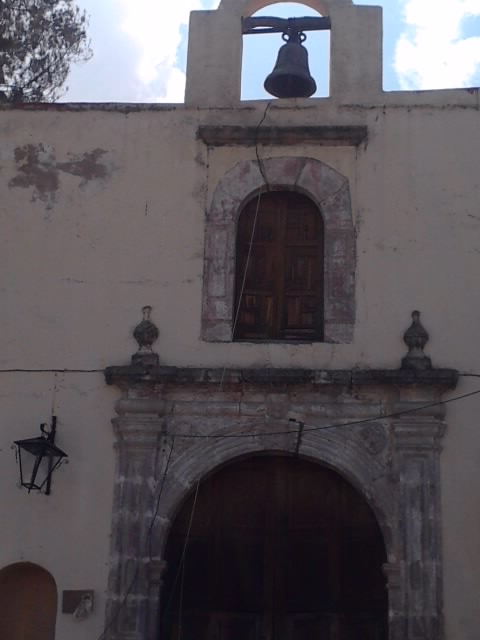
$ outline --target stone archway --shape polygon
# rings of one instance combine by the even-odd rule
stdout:
[[[271,638],[278,640],[301,640],[305,638],[386,640],[388,636],[386,580],[383,571],[386,558],[382,534],[373,513],[361,495],[337,473],[328,468],[291,455],[261,455],[234,460],[207,478],[190,494],[173,521],[164,555],[167,565],[162,596],[163,607],[160,638],[173,640],[181,636],[185,640],[225,640]]]
[[[167,539],[178,509],[197,483],[223,465],[241,457],[271,453],[290,456],[297,455],[337,471],[365,498],[375,515],[386,547],[385,573],[389,597],[389,640],[442,640],[443,634],[439,452],[445,428],[443,407],[437,403],[443,392],[456,385],[456,371],[440,369],[356,370],[208,369],[182,369],[152,364],[153,353],[143,367],[141,355],[136,354],[129,366],[108,368],[106,380],[124,390],[116,406],[118,417],[113,420],[117,442],[117,463],[112,528],[110,588],[106,623],[110,640],[157,640]],[[304,416],[306,427],[288,421],[291,415]]]

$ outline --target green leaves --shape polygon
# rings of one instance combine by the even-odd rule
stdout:
[[[87,21],[86,14],[78,9],[73,0],[0,0],[0,102],[20,102],[55,101],[60,95],[72,62],[88,60],[92,55],[87,38]]]

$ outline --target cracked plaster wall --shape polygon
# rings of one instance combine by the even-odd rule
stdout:
[[[431,337],[426,349],[436,365],[480,372],[477,342],[480,308],[478,289],[480,232],[478,158],[480,146],[476,95],[458,92],[410,96],[411,107],[404,96],[389,105],[335,105],[319,100],[302,109],[274,102],[265,123],[272,126],[325,123],[368,125],[368,142],[358,147],[258,147],[260,157],[298,155],[316,158],[348,178],[356,236],[356,322],[352,344],[278,345],[205,344],[200,337],[205,211],[223,174],[238,161],[257,159],[254,147],[208,148],[195,136],[199,123],[259,125],[266,105],[251,103],[238,110],[163,108],[135,111],[95,108],[76,110],[1,110],[0,168],[2,343],[0,369],[101,369],[109,364],[126,362],[135,348],[131,335],[143,304],[151,304],[160,335],[157,347],[162,363],[181,366],[302,367],[397,367],[404,352],[402,338],[411,310],[418,307]],[[44,565],[54,574],[59,588],[94,588],[98,597],[94,616],[81,628],[59,615],[58,638],[100,635],[105,594],[113,480],[113,440],[110,423],[117,392],[105,386],[102,374],[16,373],[2,376],[0,455],[0,498],[10,514],[2,524],[1,566],[24,558]],[[475,595],[480,590],[478,536],[480,495],[475,486],[480,446],[477,434],[478,401],[474,398],[448,405],[448,429],[441,458],[443,497],[445,596],[447,640],[476,640],[479,619]],[[31,437],[51,413],[53,402],[59,419],[59,445],[71,455],[71,462],[54,480],[51,499],[22,494],[15,486],[15,461],[10,446],[14,438]],[[477,388],[463,379],[459,394]],[[53,550],[51,540],[62,541]]]

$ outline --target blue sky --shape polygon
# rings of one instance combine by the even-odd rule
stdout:
[[[75,101],[162,102],[181,102],[183,98],[189,13],[193,9],[216,9],[219,0],[173,0],[167,4],[164,0],[77,0],[77,4],[90,14],[89,33],[94,54],[91,60],[74,67],[67,82],[68,90],[62,100]],[[384,21],[384,90],[446,88],[480,86],[480,0],[354,0],[355,4],[382,5]],[[273,68],[279,47],[283,44],[279,35],[257,35],[244,37],[244,65],[242,77],[242,99],[251,99],[267,97],[263,89],[263,81]],[[306,45],[309,51],[311,71],[317,82],[319,95],[328,95],[328,66],[329,32],[309,33]],[[290,17],[316,14],[300,3],[279,3],[265,8],[258,14]]]

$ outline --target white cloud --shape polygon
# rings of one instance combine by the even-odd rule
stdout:
[[[466,19],[472,17],[480,17],[480,0],[405,0],[404,16],[407,27],[397,43],[394,64],[402,89],[434,89],[471,86],[480,82],[480,36],[465,37],[462,30]]]
[[[172,0],[167,3],[161,0],[77,0],[77,4],[90,15],[89,36],[92,42],[93,58],[85,64],[73,68],[68,80],[69,90],[64,99],[72,101],[171,102],[183,102],[186,74],[178,54],[184,54],[186,45],[185,36],[191,10],[210,9],[217,6],[219,0]]]
[[[177,53],[182,40],[181,28],[188,24],[190,11],[203,8],[200,0],[176,0],[167,4],[156,0],[120,0],[123,10],[122,29],[138,48],[137,76],[142,85],[154,92],[160,90],[161,95],[157,96],[157,100],[183,100],[183,91],[182,82],[179,82],[179,69],[177,61]]]
[[[218,4],[217,0],[172,0],[168,5],[158,0],[120,0],[120,4],[124,6],[124,17],[122,23],[122,29],[139,48],[139,58],[137,66],[137,75],[139,80],[152,95],[153,101],[164,102],[182,102],[184,97],[185,81],[185,70],[179,66],[178,53],[182,40],[182,30],[189,24],[190,11],[212,8]]]

